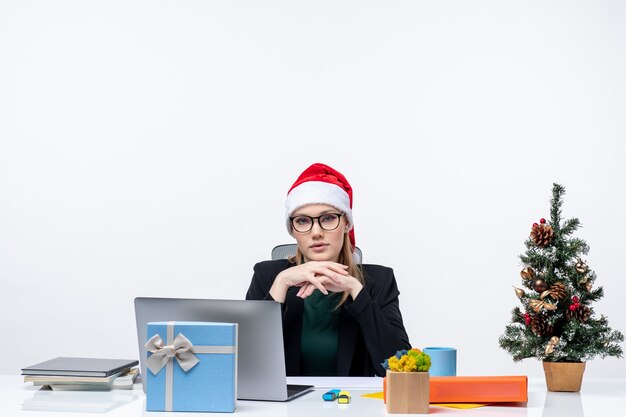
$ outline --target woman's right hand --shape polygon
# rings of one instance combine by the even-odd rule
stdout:
[[[277,302],[284,303],[287,291],[291,287],[301,287],[304,285],[312,285],[325,295],[329,294],[324,285],[326,282],[338,282],[340,277],[348,275],[347,266],[335,262],[327,261],[309,261],[305,263],[288,268],[278,274],[270,290],[270,294]]]

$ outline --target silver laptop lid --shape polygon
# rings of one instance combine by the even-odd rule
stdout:
[[[145,376],[147,355],[145,347],[148,322],[163,321],[196,321],[238,323],[239,332],[238,361],[238,382],[237,393],[238,399],[257,400],[284,401],[288,399],[287,392],[280,304],[272,301],[246,300],[218,300],[196,299],[152,298],[137,297],[135,301],[135,309],[141,374]],[[144,383],[144,393],[146,388]]]

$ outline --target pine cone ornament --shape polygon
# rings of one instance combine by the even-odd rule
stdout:
[[[543,316],[538,315],[531,317],[531,329],[534,334],[538,336],[548,336],[552,334],[553,330],[553,326],[548,323]]]
[[[535,223],[532,227],[531,234],[531,239],[537,246],[541,247],[545,247],[550,244],[554,236],[554,232],[551,226],[543,223],[539,224]]]
[[[572,309],[568,309],[566,312],[566,316],[568,320],[576,319],[582,322],[586,321],[590,318],[591,314],[591,310],[586,306],[579,306],[578,308]]]
[[[561,282],[557,282],[549,287],[550,288],[541,294],[541,298],[548,297],[552,298],[554,300],[559,300],[565,298],[567,294],[565,285]]]

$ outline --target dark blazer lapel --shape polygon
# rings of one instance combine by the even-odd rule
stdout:
[[[284,340],[286,375],[300,375],[301,371],[301,347],[302,327],[303,305],[303,300],[296,296],[299,288],[293,287],[287,291],[285,302],[285,309],[283,313],[283,340]]]

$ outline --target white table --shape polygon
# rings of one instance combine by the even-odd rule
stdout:
[[[132,390],[119,390],[99,392],[43,391],[29,383],[25,383],[20,375],[0,375],[0,417],[25,416],[33,417],[70,415],[74,417],[89,416],[95,413],[105,413],[109,416],[138,417],[197,417],[206,414],[196,413],[151,413],[145,411],[145,397],[139,384]],[[529,402],[524,405],[490,406],[467,410],[452,409],[430,406],[430,414],[453,414],[459,416],[528,417],[532,416],[551,417],[605,417],[626,415],[626,379],[585,379],[581,393],[558,393],[546,392],[544,379],[529,379]],[[279,417],[316,417],[355,416],[362,417],[387,415],[382,400],[362,398],[360,394],[381,391],[379,378],[355,379],[353,384],[344,378],[333,380],[326,379],[317,385],[332,385],[335,380],[340,388],[349,388],[352,395],[351,404],[341,406],[335,402],[323,402],[321,395],[327,388],[322,388],[292,401],[284,403],[249,401],[238,401],[236,415]],[[293,384],[303,380],[292,380]]]

